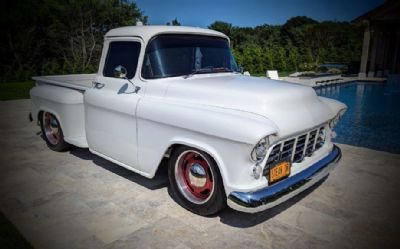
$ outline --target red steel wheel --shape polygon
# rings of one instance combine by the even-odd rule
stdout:
[[[197,204],[201,204],[207,202],[212,194],[214,189],[214,177],[210,168],[210,164],[205,157],[195,151],[189,150],[181,154],[176,162],[175,167],[175,176],[179,189],[184,196],[190,201]]]
[[[169,165],[168,174],[170,182],[170,188],[172,192],[172,196],[180,205],[193,212],[200,215],[206,216],[214,214],[226,207],[226,196],[221,175],[218,166],[213,158],[203,151],[190,147],[181,145],[173,149],[168,163]]]
[[[63,132],[59,121],[54,114],[53,114],[49,112],[41,112],[39,115],[39,119],[43,138],[46,142],[48,147],[53,150],[58,152],[65,151],[69,149],[70,149],[71,145],[66,142],[65,143]]]
[[[61,131],[59,123],[56,117],[52,114],[48,112],[44,112],[43,117],[43,121],[44,134],[43,134],[51,144],[56,145],[60,142],[61,136]]]

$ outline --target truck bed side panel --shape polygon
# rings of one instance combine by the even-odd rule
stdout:
[[[59,75],[43,76],[33,77],[34,81],[35,79],[38,85],[48,84],[49,85],[55,85],[70,88],[84,91],[85,90],[92,87],[92,83],[94,80],[96,76],[95,74],[76,74],[72,75]]]
[[[31,89],[30,94],[32,101],[32,117],[36,120],[38,119],[40,111],[47,111],[53,113],[59,121],[63,131],[65,141],[79,147],[87,147],[85,131],[83,97],[83,92],[81,91],[68,88],[50,85],[38,85]]]

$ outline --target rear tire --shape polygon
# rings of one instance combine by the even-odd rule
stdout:
[[[221,176],[217,165],[213,159],[206,153],[197,149],[185,146],[181,146],[174,150],[169,161],[168,172],[171,190],[177,201],[180,205],[194,213],[204,216],[213,215],[226,207],[226,197]]]
[[[63,132],[60,124],[57,118],[52,113],[48,112],[41,112],[39,115],[40,124],[43,137],[48,147],[52,150],[59,152],[68,151],[71,147],[71,145],[66,142],[65,143]]]

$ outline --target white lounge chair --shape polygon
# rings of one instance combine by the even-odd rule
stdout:
[[[267,70],[266,74],[267,78],[275,80],[280,80],[279,78],[278,71],[276,70]]]

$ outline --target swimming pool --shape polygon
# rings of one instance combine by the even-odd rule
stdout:
[[[319,87],[315,89],[318,95],[335,99],[345,103],[349,108],[335,129],[337,136],[333,141],[340,143],[348,144],[358,146],[395,153],[400,153],[400,84],[395,82],[391,83],[378,83],[355,82],[351,83]]]

